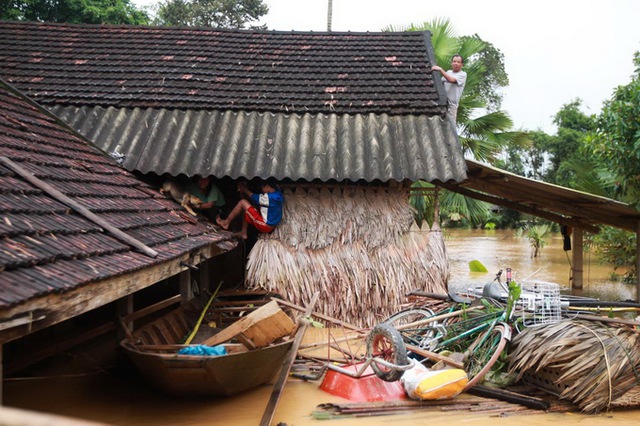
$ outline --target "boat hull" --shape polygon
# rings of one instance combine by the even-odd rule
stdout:
[[[240,393],[271,381],[281,368],[283,362],[292,344],[292,340],[267,347],[245,352],[232,353],[220,356],[200,356],[173,354],[160,354],[137,350],[124,342],[123,346],[129,357],[143,376],[156,388],[168,394],[186,396],[229,396]]]

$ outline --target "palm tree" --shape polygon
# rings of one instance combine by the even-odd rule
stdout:
[[[458,107],[458,134],[465,156],[474,158],[480,161],[491,162],[504,148],[513,144],[522,145],[530,143],[526,133],[509,130],[513,127],[513,122],[505,111],[486,112],[487,105],[477,89],[487,71],[483,63],[473,58],[486,47],[486,43],[477,37],[459,37],[448,19],[434,19],[433,21],[401,27],[388,26],[382,31],[430,31],[437,64],[448,64],[453,54],[460,54],[465,60],[464,68],[467,73],[467,79],[464,91]],[[476,224],[482,223],[488,216],[490,209],[489,204],[458,195],[446,192],[442,205],[443,214],[462,216]],[[419,211],[429,202],[422,195],[412,197],[412,204]],[[423,182],[418,186],[424,186]]]

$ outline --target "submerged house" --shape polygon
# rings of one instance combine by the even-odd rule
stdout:
[[[416,227],[408,200],[408,186],[416,180],[456,183],[466,179],[466,166],[455,130],[446,115],[446,99],[439,80],[430,70],[435,61],[429,32],[373,33],[256,32],[193,28],[106,26],[0,22],[0,76],[42,105],[103,150],[121,157],[125,170],[160,178],[199,175],[231,180],[276,177],[285,191],[285,219],[273,234],[260,238],[249,254],[246,270],[245,286],[277,291],[294,302],[305,305],[316,290],[321,292],[319,311],[362,325],[371,325],[395,310],[407,291],[415,289],[444,292],[449,271],[439,225]]]
[[[49,112],[0,79],[0,346],[3,356],[3,373],[8,374],[54,354],[109,333],[114,336],[119,326],[117,320],[150,303],[144,292],[157,284],[161,284],[172,303],[189,300],[196,289],[193,285],[205,281],[208,261],[231,250],[238,244],[230,233],[214,229],[204,218],[193,218],[183,212],[181,206],[127,170]],[[200,273],[191,274],[193,268],[200,267]]]

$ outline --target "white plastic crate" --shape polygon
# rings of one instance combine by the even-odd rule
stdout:
[[[523,326],[530,327],[545,324],[555,323],[561,321],[561,308],[560,285],[552,283],[545,283],[527,282],[521,284],[522,292],[518,304],[519,312],[521,309],[521,314],[523,318]]]

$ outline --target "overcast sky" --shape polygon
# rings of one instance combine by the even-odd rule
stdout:
[[[582,98],[585,114],[599,113],[603,101],[610,98],[616,86],[629,84],[633,69],[633,52],[640,50],[640,0],[538,0],[532,1],[502,0],[468,0],[446,1],[420,0],[333,0],[332,31],[379,31],[388,25],[401,26],[429,21],[435,18],[449,18],[459,36],[477,34],[503,52],[510,84],[504,91],[503,109],[510,114],[516,127],[531,130],[541,129],[552,134],[556,132],[551,119],[562,106],[576,98]],[[262,20],[270,30],[327,31],[327,0],[264,0],[271,10]],[[133,0],[138,4],[148,4],[154,0]]]

